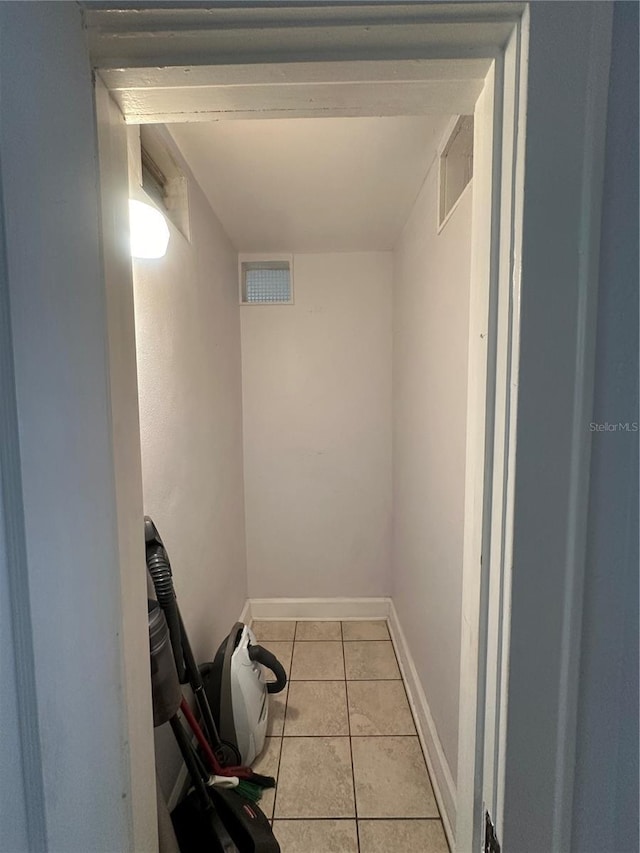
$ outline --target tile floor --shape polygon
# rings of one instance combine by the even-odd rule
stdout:
[[[260,805],[270,818],[283,853],[448,853],[448,847],[396,658],[385,621],[320,622],[254,621],[252,627],[259,641],[277,655],[290,677],[286,690],[270,698],[268,742],[254,769],[277,778],[277,790],[266,792]]]

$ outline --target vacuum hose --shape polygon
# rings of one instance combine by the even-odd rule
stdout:
[[[275,787],[275,780],[271,777],[261,776],[248,767],[233,766],[228,754],[229,749],[233,750],[235,760],[236,749],[222,742],[213,717],[201,676],[182,621],[173,584],[172,573],[167,553],[159,533],[151,518],[144,517],[147,568],[155,589],[159,606],[164,613],[180,683],[189,683],[201,714],[210,746],[208,752],[213,759],[212,768],[217,775],[232,775],[252,782],[262,787]],[[183,748],[185,739],[176,715],[171,718],[171,723],[188,766],[187,750]],[[180,705],[183,713],[192,725],[197,724],[186,702],[182,698]],[[196,785],[196,776],[192,778]]]
[[[181,684],[186,683],[187,679],[183,654],[179,615],[171,568],[166,550],[159,533],[151,518],[145,515],[145,539],[147,568],[152,579],[158,603],[164,612],[169,632],[172,649],[176,663],[179,680]]]

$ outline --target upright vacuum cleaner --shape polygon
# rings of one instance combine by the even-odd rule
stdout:
[[[154,717],[154,727],[169,721],[194,787],[172,815],[181,853],[279,853],[280,849],[267,819],[255,802],[262,787],[274,787],[275,780],[255,773],[248,767],[238,765],[236,747],[221,740],[177,605],[168,556],[156,527],[150,518],[145,518],[145,535],[147,566],[158,600],[149,604],[149,627]],[[182,694],[181,682],[191,684],[204,727],[204,733]],[[181,720],[182,714],[196,737],[200,750],[194,748]],[[222,783],[236,788],[219,787]]]

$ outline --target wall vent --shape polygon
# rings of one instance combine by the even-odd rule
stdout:
[[[144,190],[156,203],[159,206],[166,210],[168,205],[168,199],[169,191],[167,178],[146,149],[141,145],[142,186]]]
[[[186,176],[171,152],[161,130],[151,125],[141,125],[140,130],[140,182],[143,190],[155,204],[186,238],[190,239],[188,196],[188,182]]]
[[[240,303],[244,305],[293,304],[293,294],[292,255],[241,255],[239,259]]]
[[[474,119],[473,115],[459,116],[449,125],[439,152],[439,191],[438,230],[442,229],[457,205],[465,189],[472,179],[473,175]]]

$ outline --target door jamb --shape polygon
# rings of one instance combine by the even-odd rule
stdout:
[[[117,514],[115,519],[121,604],[121,623],[119,628],[126,732],[126,755],[131,787],[128,803],[132,827],[133,851],[156,849],[158,838],[155,785],[149,783],[155,779],[155,769],[151,681],[148,659],[148,631],[146,613],[147,585],[144,554],[142,472],[135,336],[132,270],[128,232],[129,171],[126,127],[119,109],[98,77],[94,87],[100,190],[103,274],[107,323],[106,347],[108,360],[112,455]]]

